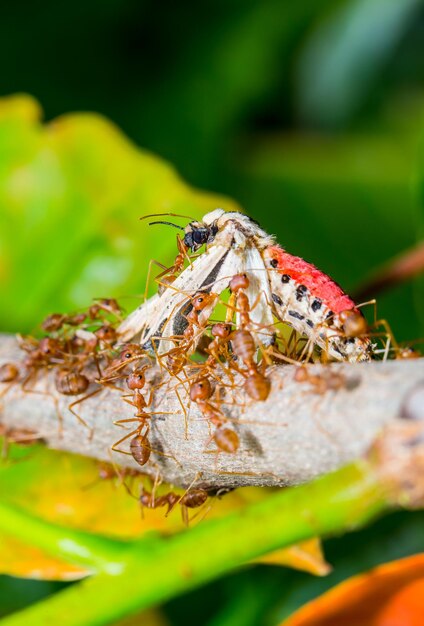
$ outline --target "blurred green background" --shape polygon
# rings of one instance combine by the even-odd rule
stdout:
[[[0,24],[0,139],[0,331],[31,331],[47,313],[87,306],[93,297],[119,296],[128,310],[141,300],[128,298],[144,291],[148,259],[170,262],[175,252],[175,232],[150,229],[137,217],[154,211],[176,211],[197,217],[217,206],[241,206],[290,251],[318,265],[351,292],[382,263],[423,239],[424,165],[423,136],[424,108],[424,2],[420,0],[249,0],[161,3],[144,0],[93,0],[17,2],[2,5]],[[187,612],[196,616],[196,623],[212,626],[269,624],[315,592],[309,576],[263,567],[242,572],[169,604],[165,609],[170,625],[187,624]],[[385,526],[397,535],[399,556],[422,549],[421,515],[399,515],[357,535],[361,550],[348,557],[349,566],[336,568],[337,579],[386,558]],[[379,297],[379,315],[389,320],[399,341],[424,337],[424,284],[418,278]],[[0,590],[0,611],[6,613],[55,590],[58,586],[3,578]],[[329,541],[332,561],[342,561],[352,538]],[[318,582],[329,587],[335,578]]]

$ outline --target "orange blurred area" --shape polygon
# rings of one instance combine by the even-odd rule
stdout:
[[[379,566],[366,573],[354,577],[338,585],[323,595],[306,605],[285,621],[282,626],[421,626],[424,622],[424,553]]]

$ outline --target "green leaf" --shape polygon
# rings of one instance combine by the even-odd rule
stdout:
[[[358,0],[345,2],[331,14],[325,15],[313,34],[309,37],[300,57],[297,77],[300,114],[304,120],[322,127],[339,125],[352,117],[362,103],[365,96],[376,81],[376,77],[393,54],[399,42],[413,22],[422,4],[422,0]]]
[[[332,534],[363,525],[389,508],[385,491],[370,465],[360,462],[307,485],[280,491],[261,502],[250,505],[221,519],[208,521],[192,529],[169,538],[152,537],[134,541],[131,547],[125,548],[118,542],[110,540],[107,544],[100,538],[87,533],[66,530],[8,507],[0,506],[0,530],[12,529],[18,537],[31,532],[34,544],[63,555],[68,554],[75,562],[92,562],[98,574],[40,604],[3,621],[1,625],[14,626],[25,620],[33,626],[54,622],[60,617],[63,626],[99,626],[146,608],[235,569],[244,563],[274,549],[285,547],[319,534]]]
[[[110,122],[96,114],[77,114],[64,116],[43,127],[39,120],[40,108],[29,96],[16,96],[0,100],[0,289],[4,304],[0,313],[0,327],[4,330],[28,331],[48,313],[58,310],[67,311],[86,306],[93,297],[122,296],[144,292],[149,258],[154,258],[165,263],[172,261],[174,234],[156,227],[151,229],[137,219],[143,214],[161,212],[177,212],[197,218],[218,206],[233,210],[237,206],[228,199],[199,192],[185,184],[167,163],[136,147]],[[130,310],[136,302],[125,299],[123,303]]]

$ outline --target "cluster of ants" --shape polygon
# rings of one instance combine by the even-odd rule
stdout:
[[[259,349],[251,316],[252,310],[247,293],[250,283],[247,274],[235,274],[229,282],[229,298],[225,305],[225,319],[218,320],[204,319],[202,312],[210,308],[216,295],[200,291],[188,297],[185,331],[180,336],[172,338],[172,347],[168,351],[160,353],[154,347],[158,345],[153,339],[150,350],[135,343],[120,344],[118,327],[123,319],[123,312],[116,299],[97,299],[86,311],[70,315],[55,313],[48,316],[41,325],[45,335],[40,339],[19,336],[19,346],[25,354],[21,364],[6,363],[0,367],[0,382],[14,384],[19,381],[24,391],[34,391],[35,382],[42,373],[53,370],[55,390],[60,394],[77,398],[67,407],[84,426],[89,426],[76,410],[77,406],[106,387],[117,387],[125,402],[132,406],[135,412],[133,417],[114,421],[116,425],[125,427],[127,423],[135,423],[136,427],[112,445],[112,450],[131,455],[141,468],[149,462],[152,452],[164,454],[153,449],[149,437],[153,412],[149,410],[153,397],[153,390],[165,383],[152,387],[148,396],[146,392],[146,370],[156,363],[168,373],[167,384],[172,381],[176,390],[181,384],[210,427],[211,435],[206,447],[214,441],[216,452],[235,453],[240,445],[239,436],[222,408],[222,398],[229,389],[243,391],[244,396],[256,402],[267,400],[271,387],[269,366],[281,360],[299,365],[294,378],[299,383],[309,383],[314,392],[320,394],[343,387],[346,382],[343,374],[313,375],[302,365],[313,360],[308,344],[293,331],[286,337],[277,331],[277,324],[272,328],[277,337],[270,345]],[[142,506],[149,508],[167,507],[168,514],[178,503],[183,510],[203,506],[208,496],[205,490],[191,487],[181,495],[171,492],[158,496],[152,491],[143,489],[140,499]],[[157,277],[160,293],[171,287],[183,266],[186,251],[180,249],[174,265]],[[345,321],[353,337],[370,331],[363,317],[359,315]],[[118,447],[129,439],[129,452]],[[401,358],[415,356],[408,348]]]
[[[115,421],[115,425],[123,425],[129,422],[137,422],[137,428],[126,435],[112,445],[112,450],[132,455],[139,466],[144,466],[149,460],[153,450],[149,441],[150,419],[156,413],[147,410],[152,401],[153,391],[146,397],[144,390],[146,383],[145,371],[152,365],[151,358],[139,344],[131,343],[120,345],[116,328],[123,318],[123,312],[116,299],[98,299],[85,311],[70,315],[53,313],[42,322],[41,327],[45,334],[40,340],[30,336],[18,336],[19,346],[25,355],[20,363],[6,363],[0,366],[0,382],[12,385],[19,382],[24,392],[43,393],[36,390],[35,385],[39,377],[44,373],[53,371],[55,389],[59,394],[78,397],[67,407],[81,424],[90,429],[86,422],[76,410],[76,406],[97,393],[104,387],[115,387],[122,393],[122,399],[136,409],[134,417]],[[156,496],[158,482],[156,478],[152,492],[143,487],[139,500],[142,507],[151,508],[166,507],[168,515],[178,503],[181,508],[183,519],[187,521],[187,510],[202,506],[209,496],[205,490],[191,487],[182,494],[172,491]],[[206,381],[198,380],[192,385],[190,396],[215,425],[219,423],[218,414],[213,413],[212,405],[207,401],[212,392]],[[0,433],[6,442],[3,453],[11,442],[24,444],[34,441],[34,433],[3,429]],[[119,470],[113,465],[99,474],[101,478],[121,477],[131,474],[131,470]],[[129,452],[121,450],[118,446],[130,438]],[[194,311],[202,309],[199,297],[194,306]],[[170,362],[177,357],[174,351],[169,357]],[[176,372],[183,369],[175,367],[175,361],[171,371]],[[194,315],[191,315],[191,328],[194,328]],[[183,339],[188,341],[189,335],[188,331]],[[59,420],[63,419],[58,408]]]

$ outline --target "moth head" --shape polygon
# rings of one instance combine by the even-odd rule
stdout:
[[[195,252],[204,244],[208,242],[210,235],[210,228],[201,222],[191,222],[185,229],[184,243],[187,248]]]
[[[185,229],[184,243],[186,247],[195,252],[203,245],[207,243],[212,243],[218,231],[217,221],[224,212],[221,208],[204,216],[203,220],[190,222],[188,226]]]

